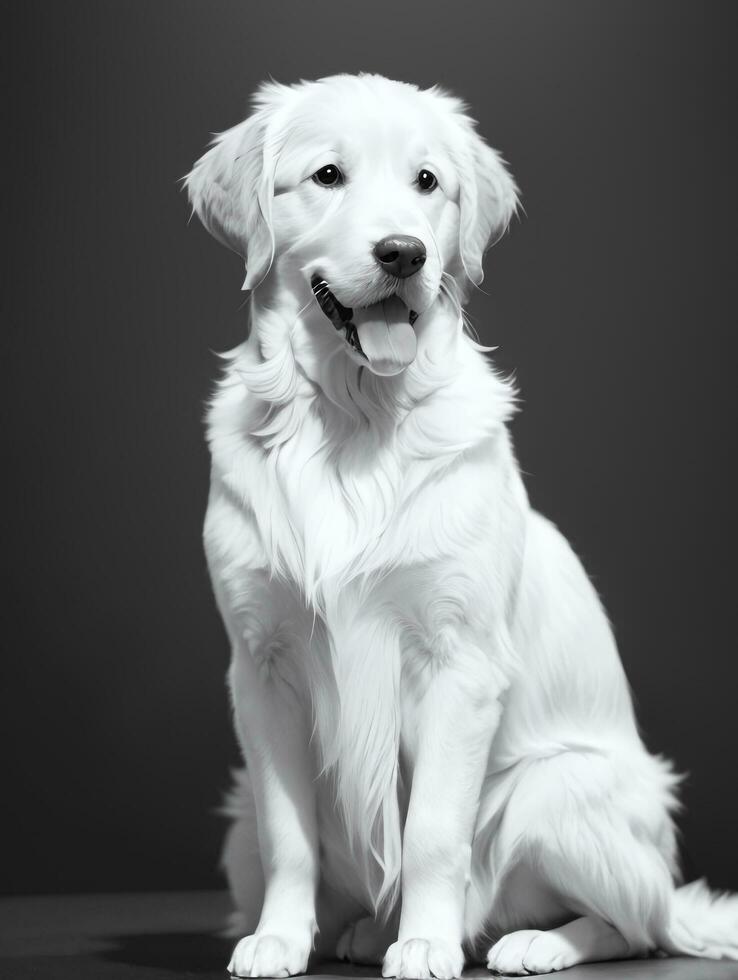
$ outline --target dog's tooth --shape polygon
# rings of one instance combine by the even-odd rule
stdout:
[[[355,352],[363,355],[364,353],[359,340],[358,333],[354,324],[349,322],[345,326],[345,339]]]
[[[343,332],[344,338],[357,352],[362,352],[355,327],[351,322],[353,310],[342,305],[333,294],[325,280],[314,277],[311,281],[311,288],[324,314],[333,324],[335,330]]]

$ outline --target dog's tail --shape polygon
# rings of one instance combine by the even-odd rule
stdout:
[[[674,895],[672,924],[668,932],[667,941],[662,944],[664,951],[673,955],[685,955],[715,959],[727,959],[738,960],[738,894],[712,892],[703,878],[677,889]]]

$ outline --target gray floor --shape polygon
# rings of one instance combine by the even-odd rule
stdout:
[[[232,943],[216,937],[229,905],[224,892],[162,893],[158,894],[24,897],[0,899],[0,980],[173,980],[177,977],[205,980],[226,980],[225,968]],[[738,964],[684,959],[666,959],[586,965],[574,968],[563,974],[568,980],[622,980],[626,978],[666,980],[738,980]],[[377,970],[355,968],[336,963],[321,963],[313,972],[313,977],[378,977]],[[467,977],[490,977],[486,969],[468,970]]]

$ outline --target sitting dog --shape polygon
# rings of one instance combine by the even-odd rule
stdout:
[[[557,528],[530,508],[506,427],[514,408],[514,392],[465,330],[462,302],[481,279],[484,251],[504,232],[517,207],[517,189],[500,156],[480,138],[461,101],[443,91],[361,74],[259,88],[250,118],[218,136],[185,180],[192,205],[209,232],[244,257],[251,299],[249,339],[230,353],[207,416],[213,475],[203,535],[213,587],[233,651],[228,681],[246,768],[237,776],[223,860],[237,907],[232,929],[240,935],[229,969],[239,977],[281,977],[305,972],[311,952],[381,966],[384,977],[449,979],[480,958],[497,974],[545,973],[588,961],[661,952],[738,958],[738,898],[714,896],[702,882],[678,888],[673,812],[678,778],[667,761],[649,754],[639,738],[629,691],[606,615],[580,563]]]

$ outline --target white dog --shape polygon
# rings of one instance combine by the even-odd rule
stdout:
[[[443,92],[364,74],[260,88],[252,117],[219,136],[185,180],[193,206],[209,231],[246,258],[246,289],[252,290],[249,339],[231,353],[208,414],[212,477],[204,536],[213,586],[233,650],[229,685],[246,768],[238,777],[224,862],[239,911],[233,921],[241,935],[229,969],[239,977],[286,976],[306,971],[310,951],[383,966],[383,976],[452,978],[480,956],[498,974],[543,973],[586,961],[662,952],[738,958],[738,898],[713,896],[702,883],[675,888],[674,775],[668,763],[647,753],[639,737],[626,681],[605,613],[579,561],[556,527],[530,509],[506,428],[515,394],[465,332],[460,303],[482,276],[483,252],[503,233],[517,205],[516,188],[499,156],[479,138],[462,102]]]

